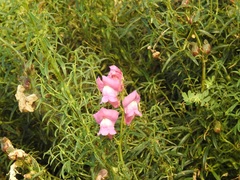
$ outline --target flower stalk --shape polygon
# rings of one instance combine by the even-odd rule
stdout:
[[[201,86],[201,91],[203,92],[205,90],[205,86],[206,74],[206,62],[207,62],[204,57],[202,60],[202,71]]]
[[[130,93],[129,95],[125,96],[125,90],[123,82],[124,78],[123,79],[123,74],[119,68],[113,65],[114,66],[110,66],[110,71],[107,76],[102,76],[102,78],[98,77],[96,81],[98,88],[102,93],[102,98],[100,103],[108,103],[114,108],[119,108],[122,114],[120,124],[120,130],[119,141],[116,140],[118,147],[118,158],[120,169],[125,173],[129,173],[128,169],[125,165],[123,155],[123,151],[124,125],[130,125],[135,116],[142,116],[142,114],[139,110],[140,95],[138,94],[136,90]],[[100,125],[100,129],[98,135],[108,136],[111,140],[116,133],[117,133],[114,127],[119,115],[118,111],[111,109],[107,109],[102,107],[98,112],[93,115],[96,121]]]
[[[124,164],[123,154],[122,151],[123,139],[123,135],[124,131],[123,133],[124,123],[124,116],[122,116],[121,119],[120,128],[119,143],[118,147],[119,149],[119,158],[121,163]],[[123,112],[122,108],[121,109]]]
[[[204,43],[202,47],[202,51],[203,55],[202,60],[202,77],[201,88],[202,93],[205,89],[206,83],[205,85],[206,75],[206,68],[207,56],[211,51],[211,46],[207,40],[205,38]]]

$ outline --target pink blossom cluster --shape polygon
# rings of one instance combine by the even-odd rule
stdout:
[[[114,108],[118,108],[120,105],[119,93],[122,92],[123,88],[124,88],[123,81],[123,73],[117,66],[113,65],[111,66],[110,67],[110,71],[107,76],[102,76],[102,80],[99,76],[96,81],[98,88],[102,93],[102,96],[101,103],[107,103],[111,104]],[[93,115],[96,121],[100,126],[100,131],[99,129],[98,135],[102,134],[100,135],[111,137],[116,134],[116,131],[114,127],[119,115],[119,112],[115,110],[103,108],[103,106],[98,112]],[[122,104],[124,111],[124,118],[125,124],[130,125],[135,116],[142,116],[142,115],[138,108],[139,107],[140,97],[136,90],[135,90],[123,99]]]

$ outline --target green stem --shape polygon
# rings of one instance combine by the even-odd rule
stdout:
[[[201,89],[202,93],[205,89],[205,85],[206,75],[206,62],[205,58],[202,58],[202,76]]]
[[[124,119],[124,115],[123,114],[125,113],[122,113],[122,117],[120,127],[120,132],[119,147],[119,157],[122,164],[124,164],[123,156],[122,151],[123,137],[123,133]],[[121,112],[125,112],[124,111],[121,107]]]
[[[120,126],[119,146],[118,145],[119,151],[119,160],[123,166],[125,164],[124,162],[122,150],[123,141],[124,127],[124,109],[121,105],[120,107],[120,111],[122,115]],[[120,98],[123,102],[124,97],[127,93],[125,89],[123,89],[122,93],[120,94]]]

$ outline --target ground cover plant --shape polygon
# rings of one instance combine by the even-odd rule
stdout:
[[[0,141],[2,150],[0,154],[0,178],[5,179],[149,179],[240,179],[240,173],[240,19],[240,2],[235,0],[151,0],[147,1],[135,0],[75,0],[46,0],[0,0],[0,40],[1,44],[0,53],[1,62],[0,71]]]

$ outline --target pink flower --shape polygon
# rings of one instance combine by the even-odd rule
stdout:
[[[131,125],[130,124],[136,115],[138,116],[142,116],[141,112],[138,109],[138,105],[140,101],[140,96],[137,92],[136,90],[135,90],[126,97],[124,99],[122,103],[124,108],[125,114],[125,122],[127,125]]]
[[[93,115],[97,123],[100,124],[100,129],[98,133],[98,135],[108,136],[111,137],[111,136],[116,134],[116,132],[114,126],[118,118],[119,112],[118,112],[115,110],[108,109],[104,108],[101,108],[98,112]]]
[[[115,108],[119,107],[120,103],[120,102],[117,96],[118,96],[119,92],[122,90],[122,86],[120,81],[116,81],[115,79],[105,76],[102,76],[102,80],[98,77],[96,81],[97,83],[98,88],[102,93],[102,98],[101,103],[105,103],[108,102]]]
[[[108,75],[109,77],[117,79],[122,81],[123,79],[123,73],[122,72],[117,66],[113,65],[108,67],[110,68],[110,71]]]
[[[103,86],[109,86],[118,92],[122,91],[121,90],[121,82],[117,81],[114,79],[110,77],[106,76],[102,76],[102,81],[98,76],[97,80],[97,84],[100,91],[103,91],[101,90],[105,87]]]
[[[110,71],[108,75],[108,77],[109,77],[120,83],[120,90],[118,91],[122,91],[122,90],[124,86],[123,85],[123,74],[122,72],[117,66],[113,65],[108,67],[110,68]]]

